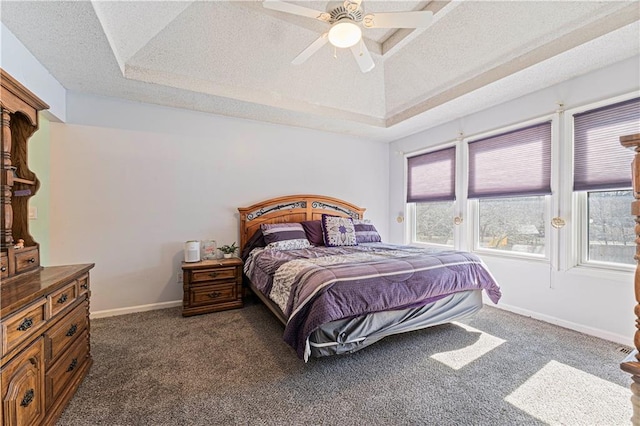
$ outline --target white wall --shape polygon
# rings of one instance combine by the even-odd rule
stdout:
[[[0,23],[0,67],[2,68],[50,106],[50,107],[45,113],[49,119],[60,121],[64,121],[66,116],[66,92],[64,88],[48,71],[5,26],[4,24]]]
[[[517,260],[494,256],[482,256],[501,285],[504,296],[498,306],[611,340],[631,345],[635,328],[633,277],[632,273],[576,268],[571,268],[565,271],[555,271],[548,262]],[[640,84],[640,57],[635,57],[601,70],[593,72],[495,107],[472,114],[391,143],[389,147],[390,192],[389,207],[390,224],[389,233],[391,242],[405,242],[406,224],[399,224],[394,220],[405,207],[405,154],[452,141],[462,132],[467,136],[483,133],[552,113],[558,108],[557,102],[563,102],[566,109],[573,108],[639,90]],[[469,226],[471,221],[467,220],[465,224]]]
[[[300,193],[321,194],[336,197],[367,208],[366,216],[376,223],[384,239],[388,237],[388,164],[387,145],[347,136],[261,123],[157,106],[73,93],[68,93],[67,124],[51,123],[51,226],[49,259],[52,264],[95,262],[92,278],[92,312],[178,300],[182,298],[181,284],[176,283],[176,272],[182,258],[182,242],[191,239],[215,239],[219,245],[239,240],[239,221],[237,209],[271,197]]]

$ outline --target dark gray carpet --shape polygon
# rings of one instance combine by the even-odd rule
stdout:
[[[281,339],[283,328],[265,307],[250,300],[243,309],[183,318],[177,308],[93,320],[91,334],[94,365],[59,421],[58,425],[232,425],[342,424],[517,425],[554,423],[559,424],[624,424],[631,414],[627,391],[631,379],[618,368],[625,355],[617,350],[619,345],[490,307],[486,307],[463,323],[484,333],[450,324],[387,338],[354,354],[301,362]],[[456,370],[432,357],[497,338],[506,341]],[[576,396],[575,386],[585,399]]]

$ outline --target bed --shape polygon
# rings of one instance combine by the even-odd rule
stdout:
[[[501,298],[500,288],[482,261],[472,253],[450,250],[439,250],[383,243],[374,225],[363,219],[365,209],[335,198],[315,195],[293,195],[266,200],[245,208],[240,208],[240,251],[244,262],[245,282],[251,290],[285,326],[283,338],[296,352],[301,359],[351,353],[368,346],[387,336],[446,323],[466,317],[478,311],[483,306],[482,291],[495,303]]]

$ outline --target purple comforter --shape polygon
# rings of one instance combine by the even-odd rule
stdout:
[[[283,339],[295,349],[299,357],[303,359],[306,342],[312,332],[327,322],[381,311],[401,309],[417,306],[452,293],[469,290],[484,289],[491,300],[496,304],[501,296],[499,287],[480,259],[472,253],[449,250],[445,251],[379,243],[373,243],[349,247],[330,248],[326,247],[284,251],[257,249],[252,252],[245,265],[245,272],[254,285],[278,304],[288,319]]]

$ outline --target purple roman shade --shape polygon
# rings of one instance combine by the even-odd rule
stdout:
[[[408,171],[407,202],[426,202],[455,200],[455,172],[456,148],[452,147],[423,154],[408,158]]]
[[[631,187],[630,165],[635,152],[620,145],[619,137],[627,135],[640,133],[640,97],[628,101],[622,102],[574,115],[574,190],[579,191],[627,188]]]
[[[551,193],[550,179],[551,175],[551,121],[531,126],[471,142],[469,144],[469,177],[468,198],[490,198],[520,196],[546,195]]]

